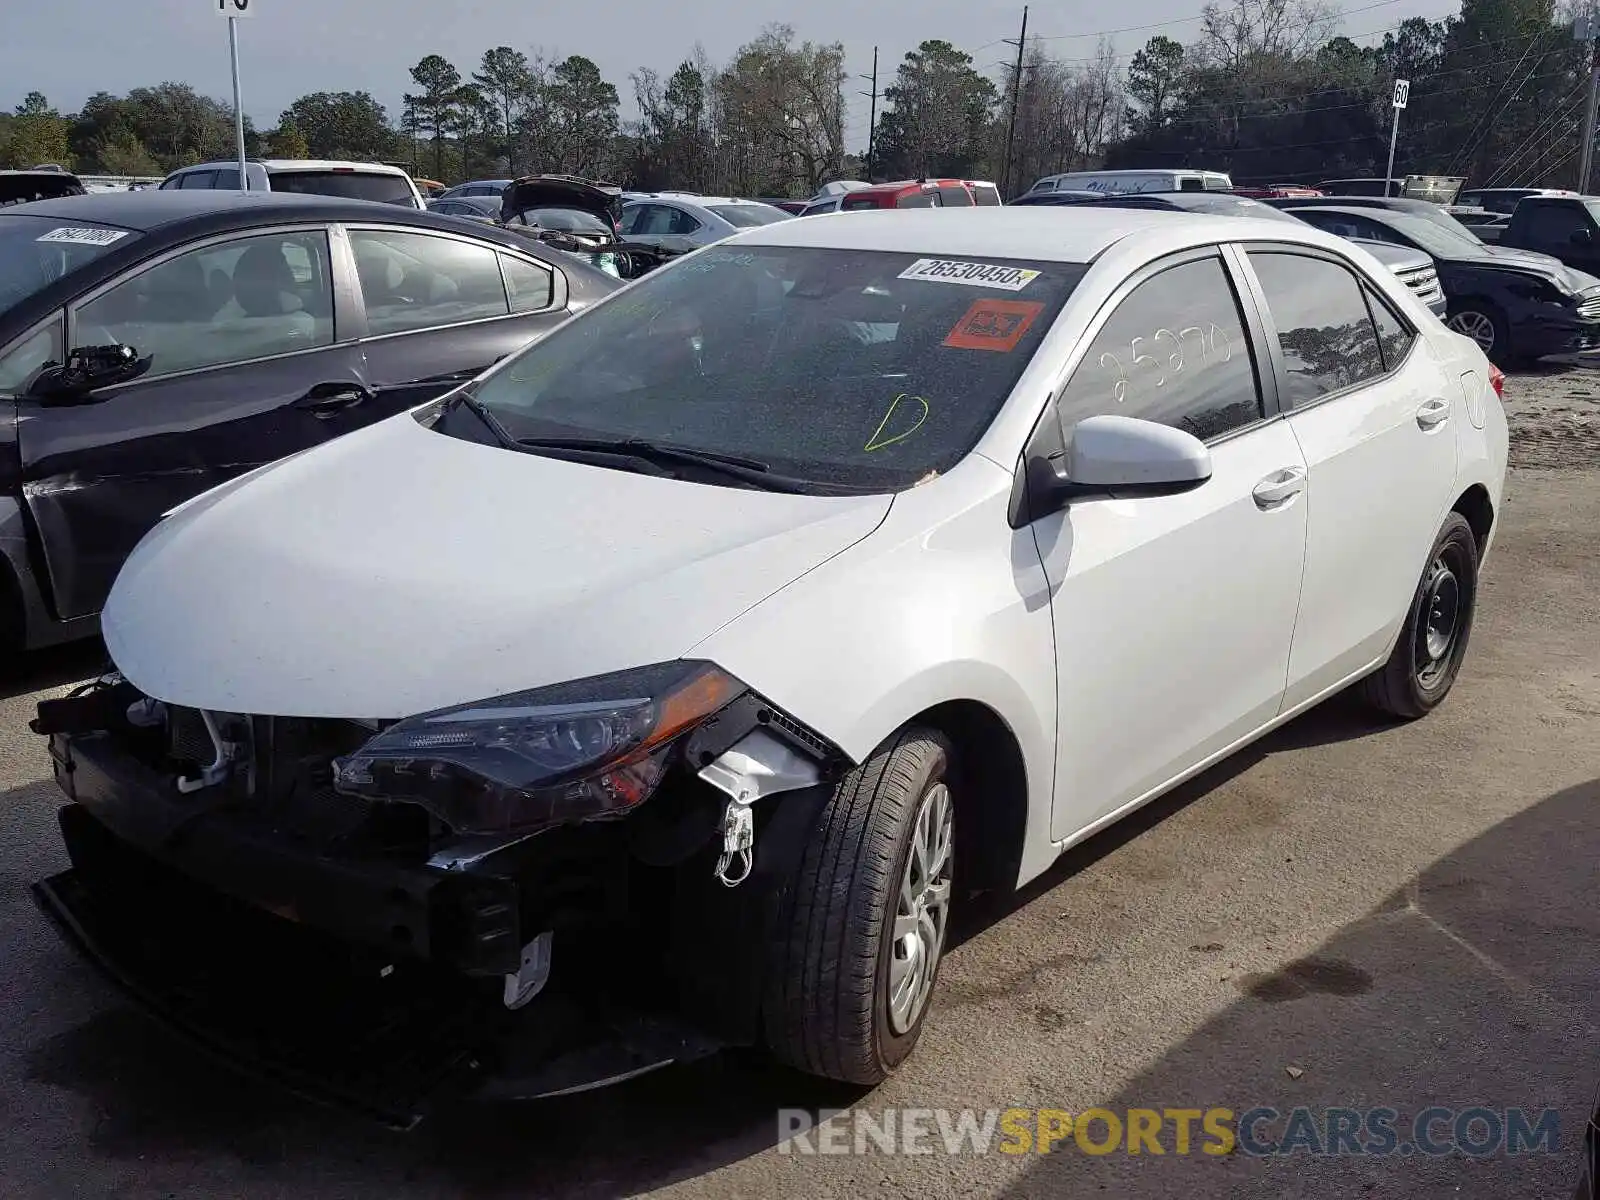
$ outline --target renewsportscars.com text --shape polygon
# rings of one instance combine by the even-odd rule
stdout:
[[[1392,1108],[1279,1108],[1259,1106],[1240,1111],[1223,1107],[1088,1109],[1076,1112],[1056,1108],[827,1110],[781,1109],[778,1114],[778,1153],[788,1155],[947,1155],[999,1153],[1013,1155],[1077,1152],[1090,1155],[1317,1156],[1437,1156],[1460,1154],[1476,1157],[1557,1152],[1560,1120],[1554,1109],[1428,1107],[1407,1116]]]

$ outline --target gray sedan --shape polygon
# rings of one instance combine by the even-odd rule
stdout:
[[[790,213],[761,202],[729,198],[696,196],[692,198],[659,194],[627,203],[624,208],[620,231],[625,240],[679,253],[684,253],[721,240],[747,228],[793,219]]]

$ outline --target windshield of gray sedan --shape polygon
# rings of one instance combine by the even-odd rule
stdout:
[[[658,270],[549,334],[474,386],[474,397],[515,438],[630,438],[754,460],[791,479],[872,491],[897,491],[949,468],[965,456],[995,417],[1086,267],[1076,264],[988,256],[760,246],[715,247]]]
[[[129,231],[86,222],[18,213],[0,214],[0,313],[46,288],[88,262],[115,248],[126,246],[139,235]]]

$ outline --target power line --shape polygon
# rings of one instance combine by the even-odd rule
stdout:
[[[1450,158],[1447,173],[1453,171],[1465,152],[1468,159],[1481,146],[1481,140],[1477,140],[1480,126],[1486,138],[1492,126],[1492,122],[1503,111],[1496,108],[1506,87],[1534,47],[1550,31],[1548,26],[1531,39],[1523,55],[1502,82],[1501,87],[1495,98],[1480,116],[1467,137]],[[1525,78],[1506,99],[1507,105],[1527,82]],[[1530,77],[1534,68],[1530,65],[1529,72]],[[1466,150],[1470,143],[1471,151]]]
[[[1192,16],[1148,24],[1093,31],[1055,35],[1035,35],[1035,41],[1074,40],[1114,36],[1120,34],[1156,30],[1199,22],[1206,19],[1206,14],[1202,13]],[[1378,2],[1351,9],[1342,10],[1336,14],[1340,18],[1395,5],[1409,0],[1378,0]],[[1012,44],[1014,39],[998,39],[977,48],[973,53],[1001,44]],[[1244,9],[1244,4],[1232,6],[1236,9]]]

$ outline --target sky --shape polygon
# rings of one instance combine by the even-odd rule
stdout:
[[[768,23],[787,21],[801,40],[844,43],[852,76],[870,73],[874,44],[878,49],[880,91],[904,53],[926,38],[943,38],[972,53],[979,69],[999,79],[1016,50],[1000,40],[1017,37],[1023,6],[1010,0],[813,0],[799,7],[776,0],[744,0],[737,4],[663,4],[653,0],[610,0],[610,4],[487,3],[483,0],[251,0],[252,16],[239,22],[243,108],[259,129],[271,128],[294,98],[313,91],[369,91],[398,119],[412,66],[428,53],[441,53],[468,75],[486,49],[502,44],[556,58],[578,53],[593,59],[622,96],[624,118],[635,113],[628,74],[645,65],[667,75],[699,42],[714,62],[724,62]],[[139,0],[81,12],[69,21],[52,5],[0,0],[0,106],[9,111],[29,91],[42,91],[60,111],[73,112],[96,90],[117,93],[168,80],[189,83],[201,92],[231,102],[227,23],[215,10],[218,0]],[[1200,0],[1128,0],[1112,5],[1081,0],[1059,0],[1030,7],[1028,31],[1060,58],[1090,57],[1102,32],[1125,59],[1157,33],[1188,41],[1197,29]],[[1448,0],[1336,0],[1346,15],[1341,32],[1367,43],[1409,16],[1439,17],[1458,8]],[[846,141],[851,150],[866,144],[870,82],[853,77],[847,89]]]

